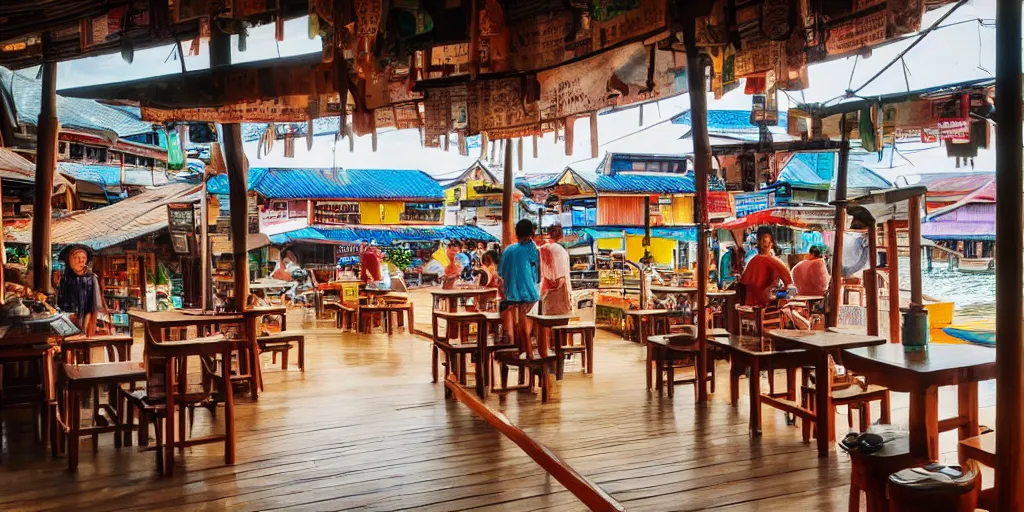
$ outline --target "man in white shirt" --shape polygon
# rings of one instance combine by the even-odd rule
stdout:
[[[559,243],[563,235],[563,230],[561,224],[553,224],[547,231],[550,242],[540,247],[542,312],[545,315],[557,315],[568,314],[572,311],[571,300],[570,266],[568,251]]]

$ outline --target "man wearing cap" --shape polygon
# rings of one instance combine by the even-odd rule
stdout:
[[[739,281],[746,287],[745,305],[750,306],[766,306],[775,298],[775,291],[778,287],[780,281],[788,287],[792,282],[792,278],[788,269],[783,262],[772,255],[772,248],[775,242],[769,229],[765,227],[760,227],[757,233],[757,247],[758,253],[748,263]]]

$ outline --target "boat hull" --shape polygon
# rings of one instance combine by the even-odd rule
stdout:
[[[980,321],[963,324],[956,324],[947,326],[942,329],[944,333],[954,338],[976,344],[987,346],[994,346],[996,342],[994,326],[994,323],[990,321]]]

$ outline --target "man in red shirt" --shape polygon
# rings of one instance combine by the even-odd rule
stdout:
[[[375,245],[372,244],[365,247],[360,256],[360,281],[366,284],[381,282],[382,278],[381,271],[382,255]]]
[[[773,300],[780,281],[788,287],[792,282],[792,278],[788,269],[782,261],[773,256],[771,252],[774,242],[771,231],[763,227],[758,229],[757,245],[758,253],[748,263],[739,281],[746,287],[745,305],[750,306],[766,306]]]

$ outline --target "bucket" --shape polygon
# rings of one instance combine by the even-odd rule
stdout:
[[[903,313],[902,338],[901,336],[905,351],[912,352],[922,351],[926,349],[929,342],[928,317],[928,311],[919,305],[914,305],[909,308],[900,308]]]

